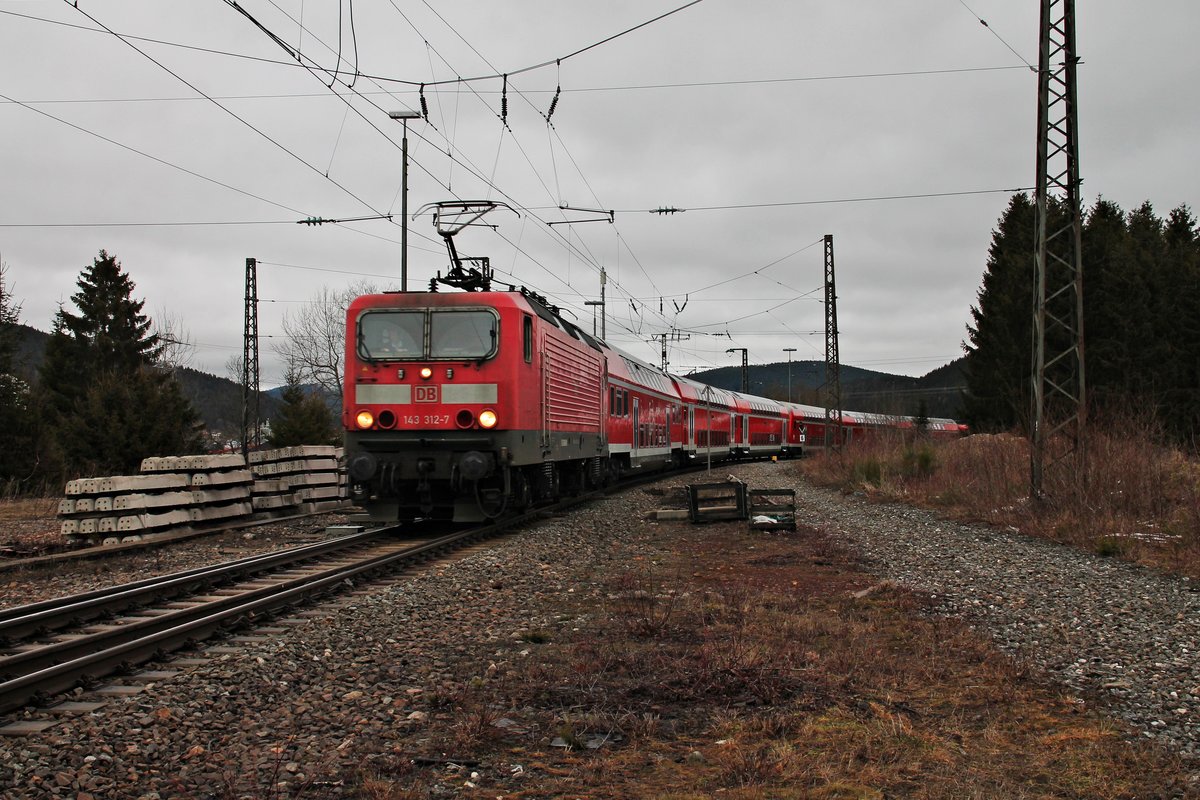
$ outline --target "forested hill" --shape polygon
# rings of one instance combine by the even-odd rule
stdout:
[[[964,379],[963,371],[964,359],[960,358],[919,378],[873,371],[843,364],[840,370],[844,410],[917,416],[924,400],[927,416],[961,418],[960,400]],[[796,402],[821,406],[823,402],[819,389],[825,382],[825,363],[821,361],[795,361],[790,364],[792,399]],[[777,399],[788,398],[789,365],[787,361],[749,366],[749,393]],[[731,366],[690,374],[689,378],[724,389],[741,391],[741,366]]]
[[[231,436],[240,431],[242,414],[242,390],[240,385],[228,379],[185,367],[175,369],[175,375],[185,395],[210,432],[221,432]],[[17,351],[14,358],[15,371],[28,381],[35,382],[37,373],[43,359],[49,334],[25,325],[19,325]],[[278,397],[263,391],[260,395],[260,416],[264,419],[272,419],[280,404]]]

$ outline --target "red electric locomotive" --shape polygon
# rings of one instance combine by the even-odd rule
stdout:
[[[522,508],[536,499],[556,495],[560,482],[596,482],[606,474],[606,352],[600,343],[553,312],[535,297],[518,292],[470,292],[466,293],[393,293],[358,297],[347,310],[347,369],[343,401],[348,471],[354,499],[364,502],[379,520],[435,516],[467,519],[499,515],[511,504]]]

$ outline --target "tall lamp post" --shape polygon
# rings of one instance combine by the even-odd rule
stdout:
[[[421,118],[421,112],[405,110],[403,111],[393,111],[388,114],[391,119],[403,121],[404,130],[402,145],[402,250],[401,291],[407,292],[407,258],[408,250],[407,245],[408,223],[408,150],[407,127],[408,120]]]
[[[783,351],[788,353],[788,403],[792,402],[792,355],[796,350],[796,348],[783,348]]]

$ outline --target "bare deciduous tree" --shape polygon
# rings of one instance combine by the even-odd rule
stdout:
[[[334,290],[324,287],[311,300],[285,315],[282,323],[284,338],[273,344],[273,350],[284,359],[286,370],[300,382],[316,384],[340,401],[342,395],[345,339],[345,316],[348,305],[357,295],[374,293],[378,290],[372,283],[361,281],[340,290]]]
[[[233,354],[228,357],[224,364],[227,378],[240,386],[245,384],[246,380],[244,359],[241,354]]]
[[[190,332],[183,324],[181,317],[163,307],[159,309],[152,321],[152,331],[162,347],[156,360],[157,365],[170,371],[182,367],[188,367],[195,355],[195,345],[191,338]]]

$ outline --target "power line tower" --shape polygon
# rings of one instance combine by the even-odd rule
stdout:
[[[1031,419],[1031,498],[1043,497],[1044,468],[1074,457],[1078,469],[1083,467],[1085,452],[1086,392],[1084,366],[1082,224],[1077,130],[1075,13],[1073,0],[1041,0],[1038,100],[1036,261],[1033,318],[1032,406]],[[1056,437],[1066,442],[1066,447],[1052,458],[1047,453],[1048,443]]]
[[[840,449],[841,443],[842,400],[841,392],[834,261],[833,238],[832,234],[825,234],[824,239],[825,306],[825,412],[824,445],[826,452]]]
[[[666,372],[669,364],[667,343],[669,338],[672,342],[690,341],[690,336],[685,336],[675,329],[671,329],[668,333],[654,334],[653,338],[659,339],[661,344],[661,355],[660,366],[663,372]]]
[[[741,393],[749,393],[748,353],[748,348],[730,348],[725,351],[728,353],[740,351],[742,355],[741,376]]]
[[[260,379],[257,298],[257,263],[255,258],[246,258],[244,338],[242,372],[243,384],[241,438],[243,455],[248,453],[252,442],[255,447],[261,444],[259,430],[259,399]]]

